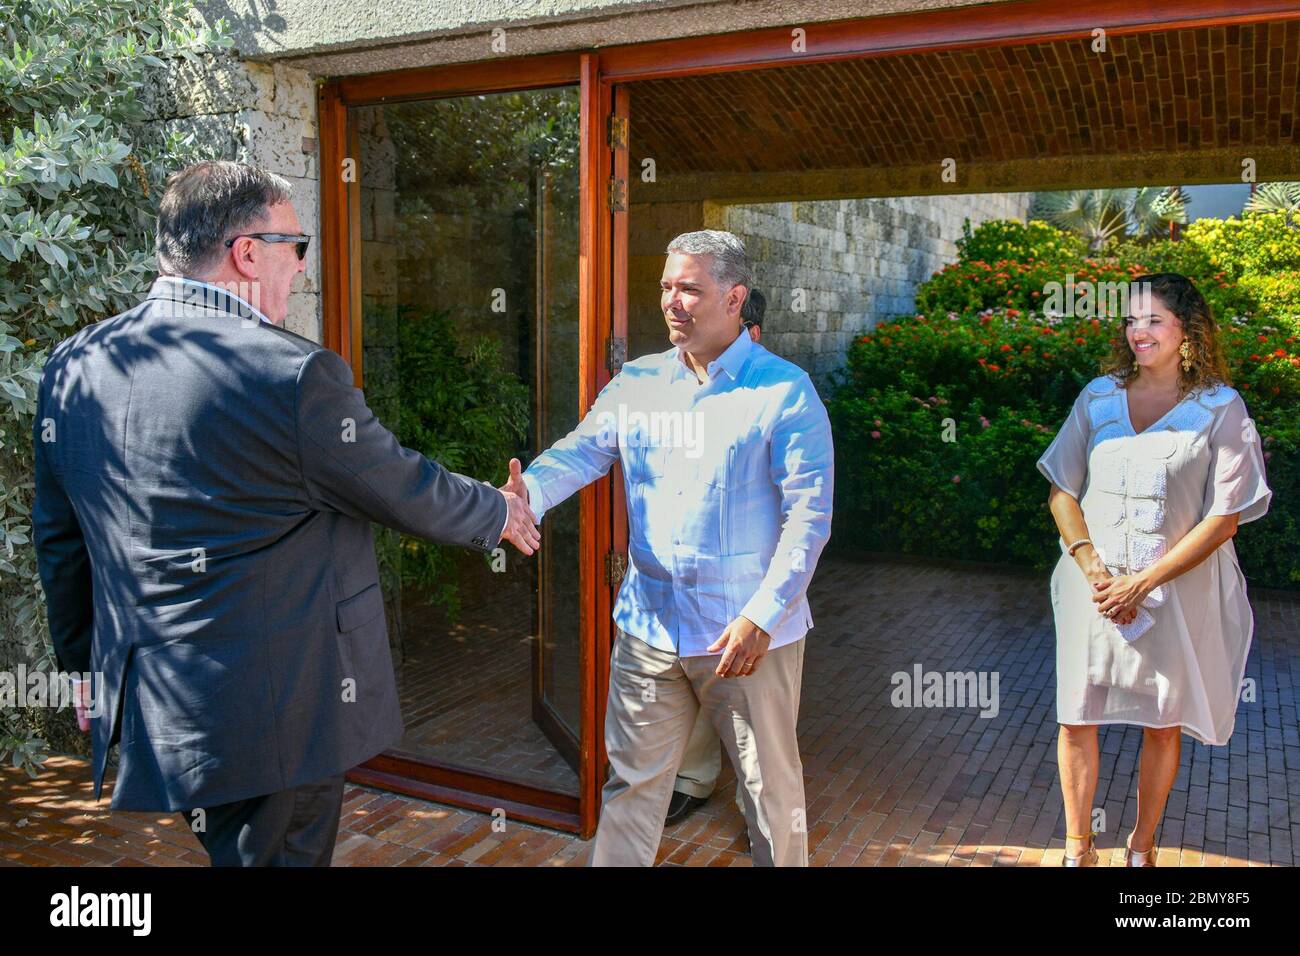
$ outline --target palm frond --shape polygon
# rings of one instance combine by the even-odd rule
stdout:
[[[1259,185],[1244,206],[1244,212],[1286,212],[1300,210],[1300,182],[1270,182]]]

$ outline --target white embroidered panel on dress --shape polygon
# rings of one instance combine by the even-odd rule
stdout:
[[[1165,517],[1164,498],[1153,499],[1134,499],[1129,502],[1131,506],[1130,515],[1132,526],[1135,530],[1146,533],[1156,532],[1162,527]]]
[[[1114,379],[1107,376],[1100,376],[1093,379],[1087,384],[1086,389],[1093,394],[1107,394],[1115,391],[1117,384]]]
[[[1162,532],[1168,488],[1168,464],[1181,445],[1207,437],[1215,418],[1214,409],[1227,405],[1237,393],[1226,385],[1195,391],[1160,420],[1161,428],[1135,434],[1125,414],[1123,398],[1115,381],[1103,376],[1088,383],[1090,432],[1088,527],[1100,559],[1114,573],[1132,573],[1150,566],[1168,552],[1168,539]],[[1166,584],[1153,589],[1142,603],[1147,609],[1161,606],[1169,595]]]
[[[1124,500],[1122,496],[1107,493],[1090,497],[1090,505],[1087,517],[1087,523],[1090,531],[1122,525],[1125,519]]]
[[[1122,445],[1117,442],[1109,447],[1100,447],[1090,458],[1090,488],[1098,492],[1114,495],[1123,496],[1127,485],[1128,459],[1122,453]]]
[[[1125,493],[1131,498],[1147,498],[1162,499],[1166,498],[1168,469],[1165,461],[1148,459],[1136,448],[1131,448],[1130,456],[1127,460],[1127,469]],[[1134,441],[1133,445],[1140,444]]]
[[[1221,385],[1216,385],[1211,387],[1200,390],[1196,397],[1198,402],[1211,409],[1225,406],[1230,403],[1237,394],[1236,390],[1229,386]]]
[[[1165,427],[1171,430],[1184,432],[1199,433],[1205,430],[1213,420],[1215,414],[1209,409],[1204,407],[1194,400],[1183,403],[1169,414],[1165,422]]]
[[[1106,451],[1115,451],[1115,443],[1121,440],[1126,436],[1126,432],[1117,420],[1107,423],[1099,428],[1095,428],[1091,431],[1090,450],[1099,449]]]
[[[1105,396],[1094,398],[1088,403],[1088,412],[1091,424],[1094,431],[1110,421],[1121,421],[1123,412],[1122,397],[1113,393]]]

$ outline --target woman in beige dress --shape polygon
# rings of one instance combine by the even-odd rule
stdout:
[[[1086,385],[1037,468],[1053,483],[1048,502],[1060,533],[1063,554],[1052,575],[1051,590],[1057,637],[1058,757],[1066,820],[1065,866],[1096,865],[1090,818],[1098,776],[1098,724],[1125,723],[1143,726],[1136,825],[1126,839],[1125,866],[1153,866],[1155,834],[1178,768],[1182,732],[1208,745],[1225,745],[1231,734],[1253,628],[1253,617],[1232,540],[1238,525],[1263,516],[1269,501],[1261,444],[1240,395],[1230,387],[1211,312],[1200,292],[1182,275],[1160,274],[1139,278],[1103,374]]]

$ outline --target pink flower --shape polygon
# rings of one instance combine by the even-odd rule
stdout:
[[[877,430],[873,430],[870,434],[873,439],[877,439],[881,438],[881,432]]]
[[[990,427],[990,422],[985,416],[981,415],[978,417],[983,428],[987,428]]]
[[[954,475],[952,478],[952,482],[955,484],[960,483],[961,479],[961,475]]]

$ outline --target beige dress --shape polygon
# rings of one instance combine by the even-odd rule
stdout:
[[[1067,420],[1036,465],[1049,480],[1079,500],[1092,542],[1113,575],[1138,571],[1160,558],[1206,516],[1238,513],[1243,524],[1265,515],[1270,497],[1260,440],[1240,395],[1229,386],[1196,389],[1140,434],[1131,426],[1126,391],[1107,375],[1093,380],[1079,395]],[[1139,610],[1141,620],[1122,629],[1097,612],[1086,578],[1064,549],[1050,582],[1057,637],[1057,720],[1064,724],[1130,723],[1150,727],[1181,726],[1184,732],[1205,744],[1225,744],[1231,735],[1253,629],[1253,616],[1231,538],[1197,566],[1152,591]]]

